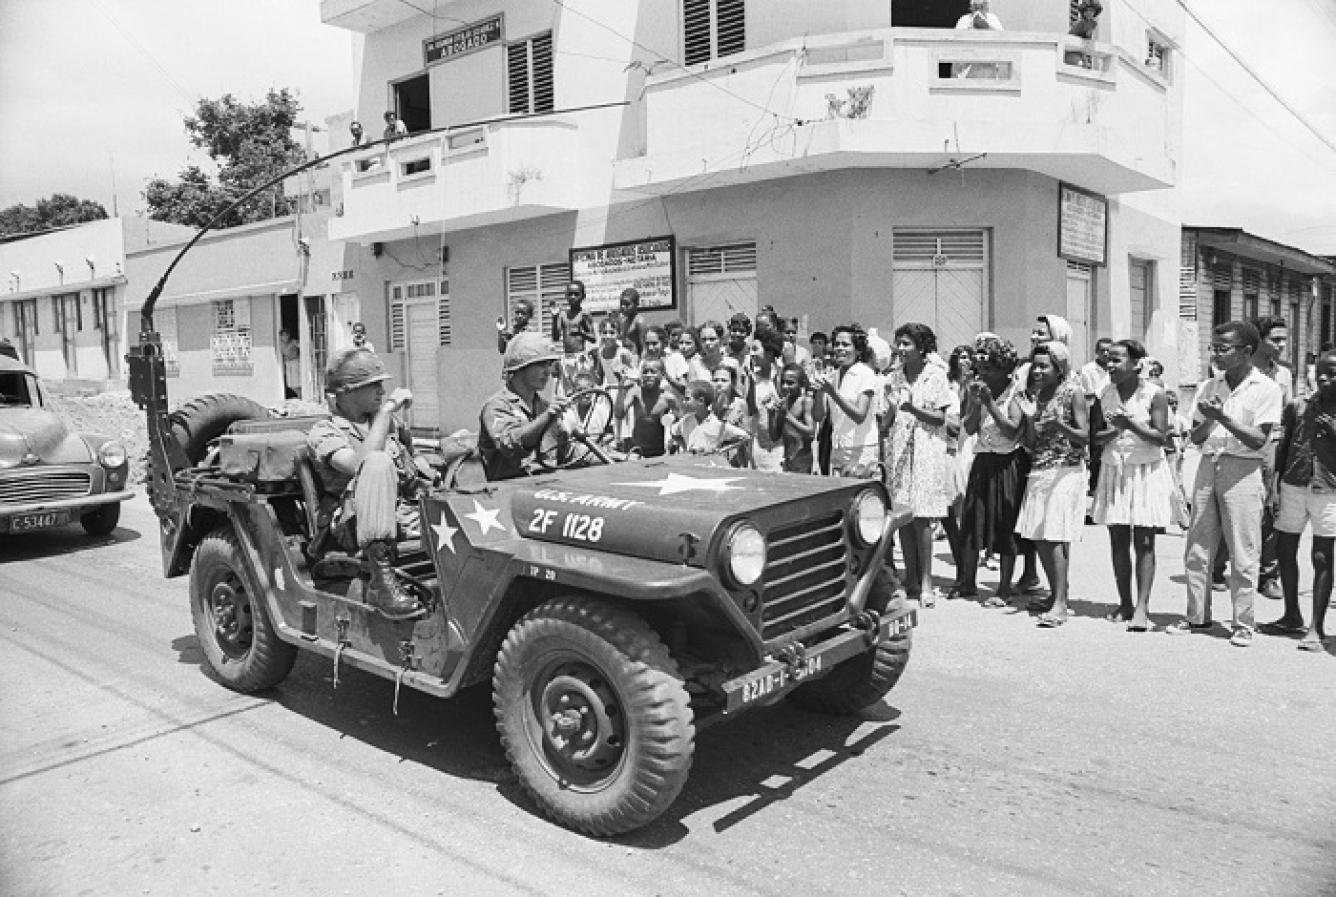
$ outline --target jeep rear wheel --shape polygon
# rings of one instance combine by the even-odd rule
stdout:
[[[689,774],[694,746],[693,715],[681,675],[658,635],[636,613],[593,599],[567,598],[550,601],[532,610],[511,629],[499,652],[493,679],[494,707],[503,748],[521,783],[548,816],[560,824],[593,835],[613,835],[639,828],[659,816],[676,799]]]
[[[829,714],[846,715],[855,713],[883,698],[897,683],[906,668],[912,644],[912,629],[837,665],[829,674],[799,687],[790,694],[791,700],[806,709]],[[883,569],[878,574],[868,598],[867,606],[887,617],[903,612],[907,605],[905,594],[892,577]]]
[[[204,538],[194,553],[190,574],[191,611],[197,637],[209,668],[224,685],[239,692],[250,693],[274,686],[286,677],[295,662],[296,649],[280,640],[274,632],[262,597],[252,595],[243,573],[241,550],[233,534],[225,527]]]

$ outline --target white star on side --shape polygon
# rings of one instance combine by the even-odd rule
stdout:
[[[437,553],[444,548],[449,548],[453,555],[457,553],[453,545],[453,537],[460,529],[450,526],[443,511],[442,510],[439,524],[432,525],[431,528],[435,533],[437,538]]]
[[[618,486],[658,488],[660,496],[692,491],[722,492],[742,489],[743,487],[728,485],[734,481],[745,478],[740,477],[718,478],[701,478],[673,473],[668,473],[665,479],[652,481],[625,483],[611,483]]]
[[[500,512],[499,508],[489,510],[484,507],[474,498],[475,513],[461,515],[474,521],[480,526],[480,535],[486,535],[489,530],[494,528],[504,533],[508,531],[504,524],[500,523],[497,518]]]

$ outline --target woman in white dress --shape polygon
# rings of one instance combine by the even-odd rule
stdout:
[[[1164,451],[1169,429],[1168,403],[1164,388],[1140,375],[1140,365],[1147,352],[1140,342],[1128,339],[1111,344],[1106,365],[1111,380],[1099,396],[1103,417],[1094,433],[1095,444],[1102,447],[1102,465],[1096,486],[1092,515],[1095,522],[1109,528],[1111,552],[1120,605],[1107,619],[1127,623],[1128,631],[1145,632],[1151,629],[1147,611],[1156,568],[1155,535],[1169,526],[1172,517],[1171,494],[1175,485]],[[1135,566],[1136,602],[1132,601],[1132,579]]]

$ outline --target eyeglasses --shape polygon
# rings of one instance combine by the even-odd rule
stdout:
[[[1247,347],[1239,344],[1226,344],[1216,343],[1210,345],[1210,351],[1214,354],[1225,354],[1240,349]]]

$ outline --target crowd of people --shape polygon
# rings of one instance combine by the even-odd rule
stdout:
[[[597,387],[613,396],[613,412],[601,425],[605,441],[647,457],[676,452],[724,454],[732,464],[767,470],[883,479],[895,505],[912,515],[897,537],[907,593],[928,608],[940,598],[980,600],[987,608],[1024,603],[1042,628],[1057,629],[1069,619],[1071,550],[1090,524],[1106,527],[1119,603],[1107,617],[1134,632],[1154,631],[1150,608],[1156,573],[1155,536],[1175,527],[1186,530],[1187,613],[1166,632],[1187,633],[1211,628],[1209,591],[1228,587],[1235,607],[1230,643],[1246,647],[1257,631],[1301,635],[1300,648],[1321,650],[1336,521],[1336,418],[1336,354],[1319,359],[1310,395],[1294,400],[1290,370],[1278,362],[1288,334],[1280,317],[1218,326],[1210,344],[1216,375],[1204,383],[1187,412],[1179,413],[1177,392],[1163,387],[1163,366],[1136,340],[1099,339],[1092,362],[1072,370],[1070,325],[1059,315],[1040,315],[1024,349],[988,331],[943,355],[930,326],[907,322],[894,330],[891,342],[855,324],[841,324],[798,343],[799,321],[766,307],[753,319],[739,312],[725,322],[645,324],[634,289],[624,292],[618,311],[596,321],[583,307],[585,287],[576,280],[566,291],[566,307],[553,315],[550,336],[563,350],[555,367],[557,399]],[[1306,624],[1298,599],[1298,537],[1310,522],[1314,529],[1313,613]],[[955,577],[945,597],[934,584],[934,541],[949,543]],[[533,307],[520,303],[511,322],[498,321],[498,349],[531,326]],[[1285,601],[1281,618],[1257,627],[1253,608],[1259,591]],[[985,598],[977,583],[981,564],[997,570],[998,585]]]
[[[573,280],[547,332],[536,332],[532,304],[515,302],[510,321],[496,321],[505,383],[480,414],[479,450],[489,480],[518,476],[549,430],[579,430],[610,448],[647,458],[678,452],[718,455],[729,463],[768,471],[880,479],[907,521],[897,532],[906,593],[924,608],[935,606],[934,541],[947,540],[956,574],[945,599],[973,599],[992,609],[1023,603],[1043,629],[1058,629],[1070,618],[1070,553],[1090,525],[1106,527],[1119,604],[1106,617],[1133,632],[1154,632],[1150,608],[1156,573],[1155,538],[1173,526],[1185,529],[1186,615],[1164,630],[1175,635],[1210,629],[1212,588],[1229,588],[1233,607],[1231,645],[1249,646],[1256,631],[1298,636],[1301,650],[1322,651],[1336,533],[1336,350],[1318,357],[1304,395],[1295,399],[1293,375],[1280,362],[1288,336],[1282,317],[1229,322],[1213,328],[1210,347],[1215,375],[1200,385],[1187,412],[1179,413],[1176,393],[1162,385],[1163,368],[1136,339],[1100,339],[1091,363],[1072,370],[1070,324],[1059,315],[1038,316],[1025,349],[990,331],[942,355],[931,327],[909,322],[894,329],[892,343],[852,322],[798,340],[800,321],[765,306],[753,319],[740,311],[724,322],[647,324],[635,289],[623,291],[617,311],[597,319],[584,309],[585,286]],[[331,390],[361,427],[323,435],[314,457],[344,473],[370,444],[394,445],[391,417],[411,396],[383,394],[384,368],[365,347],[352,347],[331,366]],[[1305,622],[1299,599],[1298,542],[1307,526],[1313,527],[1311,617]],[[1261,580],[1272,567],[1279,587],[1262,591],[1285,601],[1281,617],[1257,627],[1254,610]],[[382,542],[395,525],[394,504],[379,497],[378,531],[358,534],[358,543]],[[387,583],[378,599],[393,615],[415,612]],[[386,462],[379,491],[391,496],[408,468]],[[997,570],[997,586],[984,598],[977,583],[980,564]],[[594,394],[606,394],[602,416],[592,414]],[[355,429],[361,449],[341,454]]]

